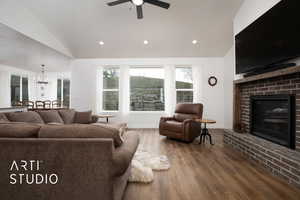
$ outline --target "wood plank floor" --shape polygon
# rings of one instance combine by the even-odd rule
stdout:
[[[144,184],[130,183],[125,193],[124,200],[220,200],[290,200],[300,200],[300,189],[290,186],[278,178],[274,177],[264,170],[255,164],[249,161],[242,155],[236,151],[228,147],[223,147],[223,131],[213,131],[214,147],[208,144],[202,145],[197,144],[198,140],[192,144],[188,144],[166,139],[158,134],[158,130],[154,129],[141,129],[139,130],[131,130],[139,133],[141,137],[141,147],[144,149],[156,154],[163,154],[167,155],[171,163],[171,170],[162,172],[155,172],[155,179],[153,183],[149,184]]]

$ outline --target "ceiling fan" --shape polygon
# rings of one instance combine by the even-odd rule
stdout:
[[[137,17],[138,19],[142,19],[143,17],[143,13],[142,6],[144,3],[148,3],[162,8],[168,9],[170,6],[170,4],[159,0],[116,0],[118,1],[114,1],[106,4],[109,6],[115,6],[120,4],[129,2],[133,3],[136,7],[137,11]]]

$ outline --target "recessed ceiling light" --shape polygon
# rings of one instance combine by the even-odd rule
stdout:
[[[101,46],[105,44],[103,43],[105,42],[101,41],[99,43]]]
[[[192,42],[193,44],[197,44],[199,42],[197,40],[193,40]]]
[[[137,6],[139,6],[143,4],[144,2],[144,0],[132,0],[133,3]]]
[[[144,44],[146,45],[150,43],[146,40],[144,40]]]

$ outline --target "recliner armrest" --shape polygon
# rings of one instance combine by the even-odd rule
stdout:
[[[194,122],[195,121],[191,119],[187,119],[183,121],[183,123],[184,125],[188,123]]]

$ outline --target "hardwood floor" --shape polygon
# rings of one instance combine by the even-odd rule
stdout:
[[[278,178],[274,177],[264,170],[248,160],[241,154],[228,147],[223,147],[223,131],[213,131],[214,147],[208,144],[202,145],[198,145],[198,139],[192,144],[188,144],[166,139],[158,134],[158,130],[152,129],[142,129],[140,130],[130,130],[139,132],[141,137],[141,144],[142,148],[156,154],[163,154],[167,155],[171,163],[171,169],[163,172],[155,172],[155,179],[153,183],[149,184],[142,184],[130,183],[125,193],[124,200],[220,200],[238,200],[300,200],[300,189],[290,186]]]

